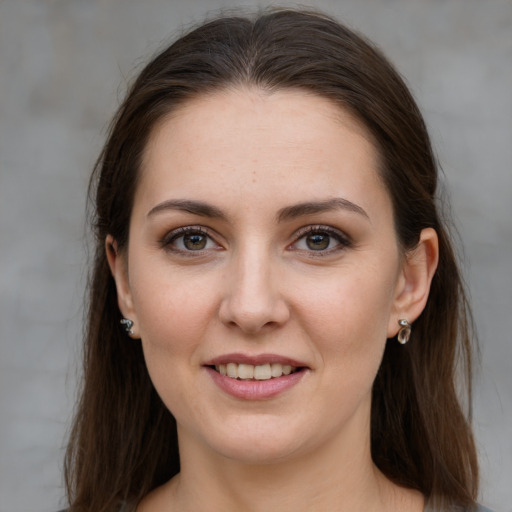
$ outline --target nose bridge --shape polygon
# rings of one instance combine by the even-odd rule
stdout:
[[[233,254],[226,285],[225,293],[221,307],[221,316],[223,321],[231,325],[236,325],[245,332],[256,332],[264,326],[277,325],[285,321],[288,317],[288,309],[280,292],[276,257],[268,247],[260,240],[255,240],[244,243]]]

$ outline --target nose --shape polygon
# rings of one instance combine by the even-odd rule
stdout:
[[[272,265],[270,256],[259,251],[252,251],[248,250],[234,259],[224,284],[224,294],[219,311],[219,315],[222,322],[229,327],[235,327],[247,334],[254,334],[281,326],[290,318],[289,306],[279,288],[279,270]]]

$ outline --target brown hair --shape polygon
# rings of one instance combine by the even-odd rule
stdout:
[[[157,395],[147,373],[140,344],[128,341],[121,327],[114,282],[107,264],[104,245],[107,234],[112,234],[122,251],[128,242],[129,220],[142,154],[155,123],[190,98],[224,88],[249,84],[270,91],[288,88],[304,89],[329,99],[358,118],[371,133],[381,154],[381,174],[392,199],[398,240],[405,252],[416,246],[422,228],[433,227],[438,233],[441,255],[426,308],[414,325],[413,341],[405,346],[389,342],[373,388],[371,435],[373,460],[383,473],[398,484],[417,489],[432,500],[443,500],[448,504],[473,506],[477,495],[478,468],[471,428],[456,394],[456,375],[463,375],[469,401],[471,396],[471,320],[459,272],[448,236],[436,209],[437,168],[423,119],[411,95],[398,73],[372,44],[327,16],[306,11],[272,10],[256,18],[226,17],[208,22],[179,39],[150,62],[135,81],[111,125],[109,137],[93,173],[90,192],[95,193],[94,225],[96,240],[84,351],[84,381],[66,458],[66,482],[72,511],[112,511],[124,500],[138,500],[180,471],[175,420]]]

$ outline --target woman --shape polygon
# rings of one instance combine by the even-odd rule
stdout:
[[[65,463],[71,511],[128,511],[335,510],[368,511],[477,510],[478,468],[471,428],[455,393],[456,364],[470,394],[471,360],[470,316],[449,238],[436,209],[436,166],[422,117],[399,75],[372,45],[333,20],[315,12],[271,11],[255,19],[222,18],[197,28],[161,53],[142,71],[117,114],[94,173],[96,249],[86,339],[83,390]]]

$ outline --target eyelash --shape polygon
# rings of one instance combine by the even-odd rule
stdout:
[[[195,256],[203,254],[205,250],[209,250],[212,248],[208,248],[196,250],[189,250],[183,249],[173,246],[179,239],[189,235],[189,236],[198,235],[207,238],[206,243],[213,242],[217,247],[219,245],[207,230],[200,226],[187,226],[178,228],[165,235],[160,242],[160,244],[165,250],[187,256]]]
[[[295,251],[302,252],[306,252],[316,257],[322,257],[327,256],[344,249],[352,246],[352,242],[349,237],[342,232],[329,226],[317,225],[313,226],[306,226],[302,228],[294,235],[295,241],[287,247]],[[218,247],[220,246],[211,235],[209,231],[200,226],[184,226],[176,229],[165,235],[160,242],[161,247],[168,251],[191,257],[201,255],[212,248],[204,248],[196,250],[190,250],[179,248],[173,245],[181,238],[188,236],[198,235],[202,237],[206,237],[206,244],[212,242]],[[337,246],[329,248],[317,250],[313,249],[302,249],[295,247],[299,242],[307,237],[315,234],[326,235],[337,242]]]
[[[299,230],[296,235],[296,240],[289,246],[292,247],[298,244],[298,242],[307,237],[315,234],[326,235],[337,242],[336,246],[325,250],[303,249],[295,248],[296,251],[307,252],[317,257],[322,257],[331,255],[336,252],[343,250],[352,246],[352,242],[348,236],[342,232],[329,226],[319,225],[307,226]]]

